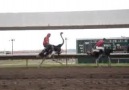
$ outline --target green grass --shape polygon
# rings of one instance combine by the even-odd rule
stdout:
[[[26,60],[4,60],[0,61],[0,68],[11,67],[39,67],[39,66],[41,62],[41,60],[28,60],[28,65],[26,64]],[[70,67],[97,67],[95,63],[88,63],[76,64],[76,62],[74,61],[68,61],[68,62],[67,66],[65,61],[60,61],[64,64],[62,65],[51,60],[47,60],[40,66],[43,67],[67,67],[65,66]],[[129,63],[111,63],[111,66],[114,67],[129,67]],[[99,66],[107,67],[109,65],[106,63],[99,63]]]

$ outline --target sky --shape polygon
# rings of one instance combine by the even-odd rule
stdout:
[[[43,49],[42,42],[47,33],[51,33],[52,34],[50,38],[50,43],[56,45],[62,42],[61,37],[60,39],[59,33],[61,32],[65,33],[63,35],[64,38],[68,38],[67,43],[67,48],[70,49],[75,49],[76,47],[76,39],[92,38],[115,37],[120,37],[122,36],[129,37],[129,32],[128,28],[122,28],[118,29],[86,29],[64,30],[44,30],[46,31],[41,30],[15,31],[0,31],[0,40],[1,44],[0,46],[0,50],[12,50],[12,41],[11,43],[10,39],[15,39],[14,44],[14,50],[36,50]],[[0,13],[13,13],[32,12],[51,12],[78,11],[84,11],[103,10],[114,10],[125,9],[129,9],[129,0],[0,0]],[[65,43],[62,48],[65,49]]]

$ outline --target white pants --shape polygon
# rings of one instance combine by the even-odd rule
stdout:
[[[104,50],[104,47],[100,47],[96,46],[96,49],[101,50],[105,51]]]

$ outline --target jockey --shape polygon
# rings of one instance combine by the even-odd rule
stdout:
[[[46,47],[49,45],[49,39],[51,35],[49,32],[45,38],[44,38],[43,42],[43,46]]]
[[[96,49],[104,51],[104,46],[103,48],[104,42],[107,40],[104,38],[100,40],[96,43]]]
[[[52,49],[52,45],[49,43],[49,39],[51,35],[49,32],[45,38],[44,38],[43,42],[43,46],[44,46],[46,50]]]

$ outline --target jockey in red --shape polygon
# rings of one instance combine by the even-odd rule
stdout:
[[[97,47],[102,47],[104,43],[104,40],[99,40],[96,44]]]
[[[45,48],[45,50],[49,50],[54,48],[52,46],[49,42],[49,39],[51,35],[49,32],[46,37],[45,37],[43,41],[43,45]]]
[[[96,44],[96,49],[103,50],[104,52],[104,48],[103,45],[106,39],[104,37],[101,41],[100,39]]]
[[[49,32],[46,37],[45,37],[43,42],[43,46],[46,47],[49,45],[49,39],[51,35]]]
[[[49,43],[49,39],[51,35],[49,32],[45,38],[44,37],[43,44],[44,48],[45,47],[43,51],[42,49],[42,52],[38,54],[38,56],[36,57],[39,57],[43,55],[41,54],[45,55],[48,55],[49,53],[53,48],[53,46]]]

